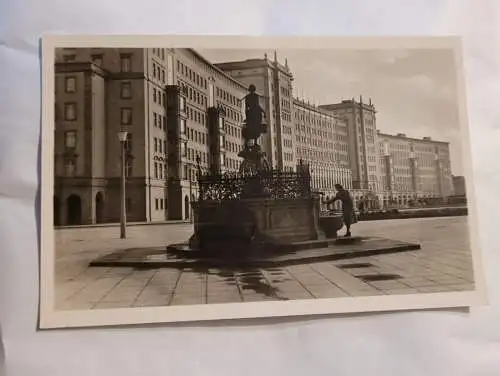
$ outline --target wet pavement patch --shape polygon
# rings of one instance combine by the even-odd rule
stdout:
[[[364,268],[368,268],[373,267],[373,264],[369,263],[350,263],[352,264],[347,264],[337,265],[339,268],[344,269],[353,269]]]
[[[397,274],[372,274],[374,275],[369,275],[355,276],[365,282],[385,281],[389,281],[403,278],[399,275]]]

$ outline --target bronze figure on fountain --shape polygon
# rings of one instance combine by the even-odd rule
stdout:
[[[244,148],[238,155],[244,159],[240,167],[240,172],[250,174],[256,174],[256,173],[269,170],[269,164],[257,141],[262,134],[267,132],[267,126],[263,121],[265,117],[265,110],[260,106],[259,99],[259,95],[257,94],[255,85],[251,84],[248,89],[249,93],[244,97],[245,105],[245,124],[242,131],[242,135],[244,139]]]

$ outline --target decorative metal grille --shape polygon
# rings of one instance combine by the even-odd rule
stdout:
[[[198,174],[199,196],[200,200],[231,200],[243,198],[252,191],[252,197],[259,196],[274,199],[285,199],[308,198],[312,198],[311,183],[311,178],[309,169],[302,168],[296,172],[292,172],[277,170],[264,171],[253,174],[249,174],[242,172],[237,173],[213,174]],[[255,192],[259,192],[256,196]]]

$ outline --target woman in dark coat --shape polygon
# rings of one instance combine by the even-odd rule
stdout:
[[[342,204],[343,220],[346,227],[346,232],[345,237],[350,237],[351,233],[350,229],[352,224],[356,223],[356,220],[354,210],[354,204],[352,199],[348,191],[340,184],[335,184],[335,188],[337,192],[336,196],[332,199],[332,203],[338,200],[340,200]]]

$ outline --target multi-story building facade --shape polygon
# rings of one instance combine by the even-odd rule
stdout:
[[[334,185],[340,183],[347,189],[352,189],[352,178],[349,164],[347,124],[341,119],[328,112],[299,99],[294,99],[293,106],[293,113],[295,133],[296,158],[307,163],[311,169],[312,185],[313,189],[323,192],[327,199],[335,194]]]
[[[268,126],[267,134],[263,135],[261,141],[263,149],[271,165],[275,168],[286,170],[294,170],[296,166],[296,159],[294,142],[293,107],[293,76],[286,60],[284,65],[279,63],[275,52],[273,60],[268,59],[266,54],[263,59],[254,59],[221,63],[216,66],[247,86],[251,84],[255,85],[258,91],[263,97],[266,122]]]
[[[412,202],[429,200],[447,197],[453,194],[453,189],[450,158],[449,143],[432,140],[429,136],[421,139],[408,137],[404,134],[391,135],[378,132],[379,169],[380,173],[379,178],[380,193],[383,206],[396,205],[407,205]]]
[[[126,143],[127,213],[129,221],[160,221],[168,219],[185,219],[191,216],[190,202],[196,196],[195,165],[198,156],[203,167],[222,171],[237,170],[240,164],[238,153],[242,148],[241,131],[243,118],[241,101],[247,88],[207,61],[192,49],[169,49],[161,48],[139,49],[62,49],[57,51],[55,72],[55,180],[54,219],[56,224],[81,224],[118,221],[120,213],[119,193],[121,145],[116,134],[121,131],[128,131]]]
[[[359,102],[353,99],[349,100],[345,100],[340,103],[334,104],[321,105],[320,108],[330,111],[335,115],[344,119],[347,124],[349,163],[352,173],[353,189],[363,191],[363,190],[376,192],[378,188],[378,159],[376,121],[376,110],[370,99],[369,104],[363,103],[361,96]]]

